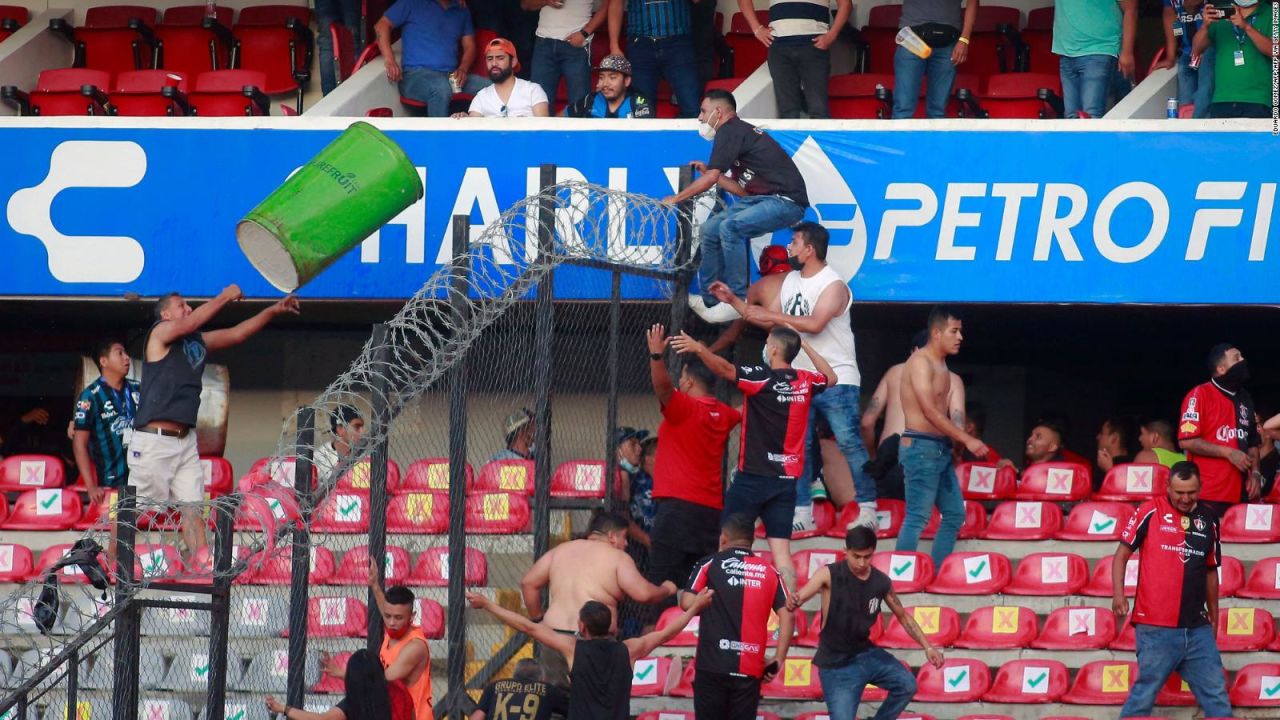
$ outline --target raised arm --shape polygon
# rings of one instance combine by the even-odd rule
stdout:
[[[483,594],[471,592],[466,594],[467,600],[472,608],[486,611],[512,629],[530,636],[534,640],[561,652],[571,664],[575,645],[574,637],[562,634],[542,624],[499,606]]]
[[[204,333],[204,341],[210,352],[240,344],[260,331],[274,319],[283,314],[300,314],[300,307],[297,297],[290,294],[246,320],[228,329],[212,331]]]
[[[935,667],[941,667],[944,662],[944,655],[939,649],[932,645],[928,638],[915,621],[913,615],[905,611],[895,592],[891,591],[885,596],[884,603],[892,612],[909,636],[919,644],[925,651],[927,660]]]
[[[653,650],[671,640],[683,630],[691,620],[710,604],[714,596],[714,591],[709,588],[698,593],[684,610],[682,614],[661,630],[657,630],[642,636],[624,641],[629,653],[631,662],[649,655]]]
[[[523,576],[520,583],[523,600],[530,617],[536,622],[540,621],[545,613],[543,605],[541,591],[549,585],[552,551],[543,554]]]
[[[819,353],[805,340],[803,335],[800,335],[802,349],[807,355],[817,370],[826,377],[828,386],[835,386],[838,382],[838,377],[835,371],[820,353]]]
[[[801,589],[790,597],[787,606],[792,611],[800,608],[811,598],[826,588],[830,585],[830,567],[824,566],[815,573]]]
[[[647,347],[650,354],[650,374],[652,386],[661,406],[665,406],[671,398],[675,389],[663,358],[667,343],[664,325],[655,323],[648,331],[646,335]],[[659,356],[656,360],[653,356]]]
[[[178,339],[198,331],[215,316],[225,305],[240,299],[243,295],[239,287],[233,284],[225,287],[217,296],[202,304],[185,317],[161,322],[151,332],[151,339],[169,345]]]
[[[680,335],[671,337],[668,342],[680,353],[689,353],[693,354],[703,361],[714,374],[731,382],[737,381],[736,369],[733,364],[727,360],[713,353],[703,344],[682,331]]]

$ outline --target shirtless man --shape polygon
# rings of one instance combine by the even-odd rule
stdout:
[[[573,636],[578,626],[579,612],[585,603],[594,600],[608,607],[613,617],[613,629],[616,630],[618,604],[625,596],[644,604],[661,602],[674,595],[679,589],[673,581],[665,581],[659,586],[648,583],[626,552],[628,521],[612,513],[600,513],[593,518],[586,538],[563,543],[542,556],[521,579],[521,591],[531,620],[567,636]],[[567,688],[569,668],[564,656],[550,647],[544,646],[542,656],[547,682]],[[544,613],[541,590],[548,587],[550,602]]]
[[[963,339],[962,322],[954,311],[940,306],[931,310],[928,321],[929,342],[907,360],[900,393],[906,425],[900,443],[899,458],[904,470],[906,491],[906,515],[896,546],[898,550],[914,551],[935,503],[942,515],[932,549],[933,561],[938,568],[952,550],[965,515],[964,500],[953,469],[951,445],[953,441],[963,444],[975,457],[985,458],[988,453],[986,444],[963,431],[963,411],[947,416],[952,377],[945,359],[958,353]]]

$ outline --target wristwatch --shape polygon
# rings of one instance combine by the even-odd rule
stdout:
[[[664,358],[662,353],[650,353],[650,360],[655,361],[660,361]]]

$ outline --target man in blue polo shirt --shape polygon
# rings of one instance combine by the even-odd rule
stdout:
[[[389,81],[398,82],[401,96],[426,103],[426,115],[434,117],[448,116],[449,104],[456,86],[463,92],[474,94],[489,84],[484,78],[467,74],[477,51],[470,12],[462,0],[397,0],[375,25],[375,34]],[[402,59],[398,63],[391,46],[391,32],[401,28]]]

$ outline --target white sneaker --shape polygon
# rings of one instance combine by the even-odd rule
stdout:
[[[879,527],[879,520],[876,508],[873,504],[865,504],[860,506],[858,517],[849,525],[849,528],[860,526],[864,526],[877,531]]]
[[[819,499],[828,499],[829,495],[824,483],[820,479],[815,479],[811,482],[810,489],[811,498],[816,500]]]
[[[796,508],[793,518],[792,532],[794,534],[802,532],[811,532],[816,531],[816,524],[813,517],[812,506],[802,506]]]
[[[729,323],[738,319],[742,316],[735,310],[733,306],[727,303],[721,302],[709,308],[705,308],[703,312],[699,314],[702,319],[708,323],[719,324]]]

